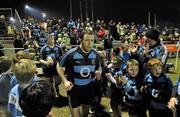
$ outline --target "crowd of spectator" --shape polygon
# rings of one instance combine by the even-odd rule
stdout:
[[[157,117],[162,116],[173,117],[173,113],[171,109],[175,107],[179,94],[177,94],[177,87],[173,89],[173,85],[165,70],[168,54],[166,47],[163,45],[162,40],[180,40],[180,36],[179,29],[174,27],[168,28],[166,27],[162,28],[158,26],[154,27],[132,23],[116,22],[111,20],[107,23],[103,20],[98,19],[93,23],[88,17],[84,23],[79,19],[75,20],[71,19],[67,20],[63,18],[59,19],[48,19],[39,21],[33,18],[23,19],[23,33],[16,32],[14,36],[14,45],[16,54],[12,60],[5,56],[0,57],[0,89],[3,93],[0,96],[0,106],[6,109],[15,117],[20,116],[35,117],[46,117],[47,115],[51,116],[50,111],[54,103],[53,102],[55,97],[62,97],[59,93],[59,85],[62,81],[68,93],[71,113],[72,117],[87,115],[87,113],[96,114],[100,105],[102,95],[107,96],[107,92],[108,84],[111,84],[110,89],[111,89],[110,102],[114,117],[122,116],[121,113],[121,108],[126,105],[129,117],[146,117],[146,111],[149,110],[150,117]],[[43,70],[43,74],[47,81],[38,81],[39,79],[36,73],[36,68],[35,61],[41,63]],[[86,111],[81,112],[80,108],[81,104],[85,104],[87,108],[82,108],[86,110]],[[55,84],[55,90],[51,87]],[[32,106],[35,112],[31,112]],[[113,41],[116,41],[116,47],[113,42]],[[81,98],[83,97],[87,98],[87,100]],[[21,50],[17,48],[25,48]],[[78,95],[74,94],[78,91]]]

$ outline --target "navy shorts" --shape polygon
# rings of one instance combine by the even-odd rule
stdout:
[[[69,96],[69,102],[71,107],[74,108],[78,107],[82,104],[87,105],[91,105],[92,103],[93,97],[92,97],[93,95],[92,84],[88,84],[90,85],[82,86],[74,86],[71,90],[67,92]]]

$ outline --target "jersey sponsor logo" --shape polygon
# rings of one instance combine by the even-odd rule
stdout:
[[[83,77],[88,77],[90,74],[90,69],[87,67],[82,67],[80,71],[80,75]]]

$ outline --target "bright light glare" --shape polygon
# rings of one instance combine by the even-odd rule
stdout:
[[[27,5],[24,6],[26,7],[24,8],[29,9],[29,6]]]
[[[12,17],[10,17],[10,21],[15,22],[15,19]]]
[[[45,18],[46,16],[46,14],[44,13],[42,13],[42,17]]]

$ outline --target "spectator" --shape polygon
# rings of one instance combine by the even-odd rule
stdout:
[[[168,55],[167,48],[160,42],[159,35],[159,31],[156,29],[149,29],[146,33],[145,35],[146,39],[146,40],[145,44],[146,42],[145,56],[144,63],[148,63],[146,62],[152,58],[157,58],[163,63],[163,67],[166,64]]]
[[[69,34],[70,42],[71,45],[77,45],[77,39],[78,41],[77,36],[77,28],[76,30],[73,26],[70,30]]]
[[[71,45],[71,42],[70,44],[71,40],[68,33],[68,29],[65,27],[64,27],[62,32],[58,34],[58,42],[61,47],[66,47],[64,48],[69,49]]]
[[[46,29],[42,29],[40,32],[40,34],[36,36],[36,40],[38,44],[39,48],[39,52],[40,51],[42,47],[46,45],[47,41],[47,34],[45,30]]]
[[[18,84],[12,88],[9,94],[8,109],[8,110],[13,116],[14,117],[23,116],[22,111],[19,105],[19,97],[23,89],[29,84],[37,80],[37,77],[35,77],[36,71],[36,67],[35,63],[31,60],[26,59],[22,59],[20,60],[16,63],[14,64],[12,68],[12,72],[14,73],[17,80],[18,80],[19,84]]]
[[[120,68],[122,61],[118,56],[117,56],[113,58],[113,67],[111,67],[109,68],[113,70],[109,70],[109,72],[105,74],[107,78],[111,81],[111,97],[110,104],[113,111],[113,115],[114,117],[118,117],[121,116],[121,106],[123,106],[123,90],[122,83],[120,79],[122,75],[122,70]]]
[[[5,20],[5,16],[3,15],[1,15],[0,18],[0,37],[6,36],[7,30],[7,24]]]
[[[97,33],[98,41],[102,41],[102,37],[103,38],[105,34],[105,30],[100,24],[100,28],[98,32]]]
[[[19,98],[19,102],[20,106],[22,109],[23,115],[27,117],[47,117],[50,113],[48,112],[50,112],[53,105],[54,99],[54,93],[53,88],[50,83],[44,80],[40,81],[38,81],[31,84],[24,89],[21,94]]]
[[[161,117],[159,116],[173,117],[173,113],[171,109],[168,108],[167,104],[170,99],[172,91],[173,85],[169,77],[165,75],[162,71],[163,64],[162,63],[159,59],[155,58],[152,59],[147,62],[147,66],[150,72],[151,73],[147,74],[144,80],[144,85],[142,88],[146,97],[147,105],[148,105],[149,113],[150,117]]]
[[[15,37],[14,42],[13,44],[15,49],[15,53],[16,53],[21,49],[16,49],[19,48],[23,48],[23,40],[20,33],[17,33]]]
[[[9,57],[3,56],[1,57],[0,58],[0,93],[1,91],[0,98],[0,107],[6,108],[7,110],[8,100],[8,96],[9,92],[17,83],[17,81],[14,75],[11,71],[12,61]]]
[[[0,56],[4,56],[4,47],[0,41]]]
[[[141,89],[142,81],[143,83],[143,78],[141,74],[140,73],[139,64],[137,60],[133,59],[132,59],[127,62],[127,71],[126,78],[125,76],[123,80],[123,77],[121,78],[124,86],[125,99],[125,103],[128,109],[128,111],[129,117],[146,117],[146,107],[142,93],[140,89]]]
[[[141,65],[143,69],[143,73],[146,74],[148,73],[147,64],[148,61],[152,58],[158,58],[163,64],[163,66],[165,66],[165,65],[167,61],[168,53],[166,47],[160,42],[159,35],[159,31],[156,29],[152,29],[154,28],[150,29],[145,33],[145,47],[144,54],[140,53],[138,53],[140,61],[139,59],[140,63],[141,61],[140,65]],[[131,48],[130,50],[131,54],[135,52],[136,51],[137,53],[137,45],[136,48]],[[164,68],[166,67],[162,67]],[[164,69],[163,70],[164,72]]]
[[[15,30],[13,25],[11,24],[9,24],[7,28],[7,32],[8,36],[13,37],[14,37],[15,33]]]
[[[109,33],[109,31],[105,31],[105,36],[103,40],[103,43],[104,49],[106,52],[106,59],[110,62],[112,59],[113,43],[113,38]]]
[[[171,109],[176,109],[176,113],[175,114],[176,116],[174,117],[179,117],[180,115],[180,75],[173,89],[172,94],[170,100],[168,104],[168,107]]]

